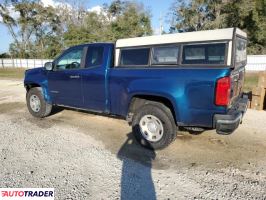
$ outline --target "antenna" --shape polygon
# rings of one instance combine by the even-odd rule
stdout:
[[[163,23],[162,12],[160,12],[160,16],[159,20],[160,24],[159,30],[159,34],[162,35],[163,29]]]

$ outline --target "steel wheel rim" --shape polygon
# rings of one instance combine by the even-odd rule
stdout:
[[[144,138],[148,141],[152,142],[156,142],[160,140],[163,137],[164,131],[162,122],[158,118],[153,115],[144,115],[141,119],[139,124],[140,130],[141,133]]]
[[[32,110],[32,111],[37,112],[39,112],[41,108],[41,103],[39,97],[36,95],[31,95],[30,98],[30,106]]]

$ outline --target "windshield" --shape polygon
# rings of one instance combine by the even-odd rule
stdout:
[[[247,56],[246,50],[247,48],[247,41],[246,39],[238,38],[237,36],[236,41],[236,46],[235,57],[236,55],[235,61],[236,67],[238,67],[242,66],[246,64]]]

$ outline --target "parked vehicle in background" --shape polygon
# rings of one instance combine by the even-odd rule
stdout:
[[[27,104],[29,111],[33,116],[42,118],[50,114],[53,106],[63,106],[77,108],[107,114],[121,116],[128,120],[137,139],[143,146],[155,149],[164,148],[176,138],[178,127],[182,127],[194,131],[201,131],[205,129],[216,129],[218,134],[230,134],[238,127],[247,108],[248,99],[242,92],[246,62],[247,58],[246,54],[247,34],[236,28],[224,29],[143,37],[118,40],[115,44],[111,43],[104,43],[84,44],[72,47],[68,49],[52,62],[46,63],[44,68],[26,70],[24,83],[27,93]]]

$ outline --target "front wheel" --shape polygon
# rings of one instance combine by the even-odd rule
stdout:
[[[44,98],[43,96],[42,89],[39,87],[35,87],[33,88],[32,88],[28,91],[26,96],[27,106],[29,111],[34,117],[41,118],[48,116],[51,113],[52,109],[52,105],[47,103]]]
[[[160,149],[164,148],[170,144],[176,137],[176,133],[177,129],[173,116],[169,108],[164,105],[160,103],[149,103],[151,104],[146,104],[139,109],[134,113],[132,124],[132,130],[138,142],[143,146],[152,149]]]

